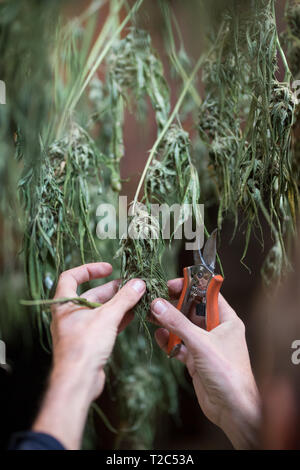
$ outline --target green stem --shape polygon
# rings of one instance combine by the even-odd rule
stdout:
[[[137,1],[131,10],[114,33],[106,44],[104,48],[92,66],[92,59],[88,59],[88,66],[89,72],[84,73],[83,77],[88,73],[79,91],[76,90],[77,86],[75,86],[71,92],[64,111],[62,115],[62,118],[58,127],[58,131],[57,135],[60,136],[66,122],[68,116],[71,116],[77,104],[84,92],[93,76],[103,60],[106,55],[112,46],[115,40],[132,17],[137,11],[140,7],[144,0],[137,0]],[[110,30],[110,23],[114,24],[114,18],[112,17],[106,24],[104,29],[97,40],[95,45],[92,51],[90,57],[93,57],[97,54],[94,52],[99,50],[107,36],[107,31]],[[120,7],[123,2],[118,6]]]
[[[279,40],[277,29],[276,30],[276,41],[277,47],[279,51],[280,55],[282,59],[285,70],[285,80],[289,83],[291,79],[292,74],[291,73],[284,53]],[[276,26],[276,16],[275,3],[273,0],[272,5],[272,10],[275,24]]]
[[[94,74],[111,47],[116,37],[118,37],[121,32],[131,18],[137,11],[140,7],[144,0],[138,0],[132,9],[119,26],[110,39],[106,45],[91,69],[87,77],[86,78],[82,87],[71,106],[71,111],[74,109],[79,100],[87,86],[90,80]]]
[[[147,172],[154,156],[163,138],[168,130],[180,108],[184,99],[186,94],[190,88],[190,86],[194,79],[198,71],[204,60],[204,56],[201,56],[198,60],[190,76],[186,82],[178,100],[169,118],[158,137],[152,148],[141,177],[135,194],[134,201],[134,206],[137,201]]]
[[[124,0],[120,0],[117,5],[113,2],[110,6],[110,12],[108,20],[103,27],[92,49],[87,61],[86,65],[84,69],[83,77],[85,77],[89,71],[93,64],[97,59],[97,58],[110,30],[114,30],[116,21],[116,16],[118,16],[120,11],[124,4]]]
[[[75,303],[73,304],[84,306],[90,308],[97,308],[101,306],[103,304],[94,302],[90,302],[86,299],[81,297],[76,297],[74,298],[64,298],[54,299],[26,300],[20,300],[20,303],[25,306],[49,306],[57,304],[64,304],[70,302]]]
[[[170,58],[174,66],[178,73],[181,77],[184,83],[188,80],[188,75],[184,69],[178,58],[176,50],[175,42],[173,34],[172,25],[170,17],[170,6],[165,2],[160,2],[160,6],[162,10],[165,21],[168,38],[169,44],[169,52]],[[202,104],[202,100],[198,92],[192,83],[190,83],[190,93],[194,99],[195,103],[198,107]],[[178,33],[180,33],[179,28],[176,22],[176,18],[173,13],[174,18],[174,22]],[[179,37],[182,48],[183,46],[183,42],[181,37]]]
[[[72,101],[78,92],[79,88],[92,65],[100,51],[103,45],[107,39],[109,33],[112,28],[114,23],[114,19],[110,16],[109,16],[101,30],[99,35],[92,48],[83,71],[74,84],[69,94],[59,123],[56,137],[57,139],[61,137],[61,134],[67,119],[67,116],[71,114]]]
[[[74,26],[74,23],[79,24],[79,25],[86,21],[88,18],[94,14],[104,6],[108,1],[109,0],[96,0],[84,10],[82,14],[81,14],[77,17],[69,22],[68,23],[63,29],[67,34],[71,33]]]
[[[285,79],[289,84],[291,77],[291,73],[288,65],[287,60],[280,43],[278,36],[277,35],[276,40],[277,46],[282,59],[285,70]]]

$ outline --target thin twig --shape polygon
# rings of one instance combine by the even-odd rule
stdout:
[[[137,11],[143,3],[143,0],[138,0],[131,10],[114,33],[113,33],[111,37],[93,65],[92,66],[90,62],[90,58],[88,61],[90,68],[88,73],[78,93],[76,93],[76,85],[72,90],[63,113],[62,118],[58,127],[58,131],[57,135],[60,135],[65,124],[67,119],[67,116],[71,116],[76,106],[93,76],[100,65],[113,44],[115,40],[132,17]],[[104,35],[102,30],[100,37],[97,41],[97,50],[99,45],[98,42],[102,45],[105,37],[106,39],[106,34]],[[105,28],[105,32],[111,28],[107,26],[108,22]],[[94,57],[95,53],[95,49],[93,49],[91,53]],[[110,20],[113,24],[114,19],[110,16]]]
[[[51,299],[29,300],[20,300],[20,303],[25,306],[49,306],[57,304],[61,304],[62,305],[66,303],[71,302],[77,305],[79,305],[94,309],[95,308],[101,307],[102,305],[101,303],[91,302],[84,298],[80,297],[76,297],[74,298],[67,298]]]
[[[178,100],[169,118],[161,132],[158,137],[151,150],[138,185],[133,202],[133,206],[135,205],[138,199],[145,177],[150,165],[153,158],[162,140],[173,121],[181,106],[183,101],[186,94],[190,88],[190,86],[196,75],[205,58],[203,55],[198,60],[189,78],[186,82]]]

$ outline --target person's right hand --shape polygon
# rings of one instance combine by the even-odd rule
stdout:
[[[254,377],[252,371],[245,336],[245,326],[223,297],[219,294],[219,303],[220,325],[209,333],[199,326],[202,319],[193,313],[190,320],[186,317],[170,303],[163,299],[157,299],[152,302],[151,309],[154,317],[159,324],[164,327],[156,331],[156,339],[160,347],[166,352],[170,331],[180,337],[184,342],[176,358],[186,365],[191,376],[200,407],[209,420],[223,429],[231,441],[235,448],[247,448],[255,446],[257,428],[259,423],[260,411],[259,397]],[[183,279],[176,279],[168,282],[171,297],[179,297],[183,284]]]

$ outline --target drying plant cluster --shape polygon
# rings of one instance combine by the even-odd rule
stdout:
[[[201,137],[207,145],[212,169],[211,177],[215,178],[220,201],[219,208],[219,227],[225,214],[230,212],[234,215],[237,227],[240,213],[245,214],[246,232],[246,244],[242,260],[245,256],[253,226],[260,226],[260,213],[264,215],[273,233],[275,243],[266,260],[263,272],[266,282],[272,283],[288,265],[284,236],[294,232],[296,213],[298,206],[298,190],[292,163],[291,130],[293,123],[295,107],[295,101],[290,85],[291,75],[278,38],[274,12],[274,3],[256,0],[242,5],[237,2],[229,2],[226,16],[222,15],[216,23],[209,40],[213,43],[213,52],[205,63],[203,74],[206,96],[200,108],[199,132]],[[284,82],[278,81],[278,64],[280,57],[283,61],[284,69]]]
[[[288,244],[295,233],[299,181],[296,161],[300,160],[296,140],[298,114],[290,87],[292,77],[299,73],[300,6],[294,2],[286,7],[287,29],[282,42],[288,47],[286,60],[276,26],[274,0],[223,1],[199,2],[207,19],[206,48],[195,63],[188,57],[178,22],[169,2],[161,0],[157,3],[165,31],[164,44],[178,95],[173,107],[167,76],[158,53],[154,49],[150,33],[140,26],[142,14],[146,1],[96,0],[75,20],[66,20],[61,9],[68,1],[45,2],[43,6],[32,0],[25,2],[12,1],[0,5],[0,61],[8,91],[8,107],[1,109],[1,154],[0,175],[1,208],[0,231],[10,245],[1,246],[1,301],[11,319],[17,310],[25,324],[29,314],[16,301],[29,293],[33,302],[31,318],[37,319],[40,335],[46,349],[51,349],[48,306],[60,271],[84,262],[112,258],[116,273],[125,281],[136,276],[145,279],[148,292],[137,307],[135,320],[120,336],[108,368],[108,392],[119,413],[106,417],[97,405],[93,407],[115,437],[114,447],[148,448],[154,444],[155,428],[163,412],[178,413],[178,382],[185,386],[180,365],[170,361],[156,348],[152,348],[153,326],[147,322],[149,304],[156,296],[168,298],[166,282],[169,273],[177,274],[173,260],[168,273],[163,263],[170,250],[162,238],[162,227],[151,219],[150,208],[151,203],[190,204],[197,223],[201,222],[196,205],[208,199],[218,206],[218,225],[221,229],[224,217],[233,216],[236,230],[242,213],[245,238],[245,250],[241,257],[245,259],[251,235],[258,232],[262,244],[261,217],[265,218],[271,230],[274,246],[266,259],[263,272],[266,282],[274,282],[288,266]],[[124,127],[127,112],[134,112],[142,122],[146,122],[150,105],[156,122],[157,136],[146,162],[131,207],[130,228],[141,236],[118,240],[96,240],[94,215],[100,202],[109,202],[117,206],[122,184],[120,164],[125,152]],[[98,20],[107,4],[109,10],[99,33]],[[197,80],[202,66],[203,100],[197,89]],[[188,134],[187,118],[192,119],[199,132]],[[189,215],[182,211],[178,224],[183,224]],[[284,79],[279,79],[279,63],[284,67]],[[0,328],[7,331],[7,323],[0,317]],[[12,278],[20,280],[12,294]],[[150,238],[144,236],[154,230],[158,236]],[[26,272],[28,289],[24,283],[23,266]],[[23,238],[22,254],[16,256]]]

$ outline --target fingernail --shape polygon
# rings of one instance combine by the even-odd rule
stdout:
[[[132,286],[135,291],[136,289],[136,292],[141,293],[145,290],[145,282],[141,280],[137,280],[133,282]]]
[[[152,309],[154,313],[160,315],[164,313],[167,309],[167,307],[163,301],[159,300],[158,300],[153,304]]]

